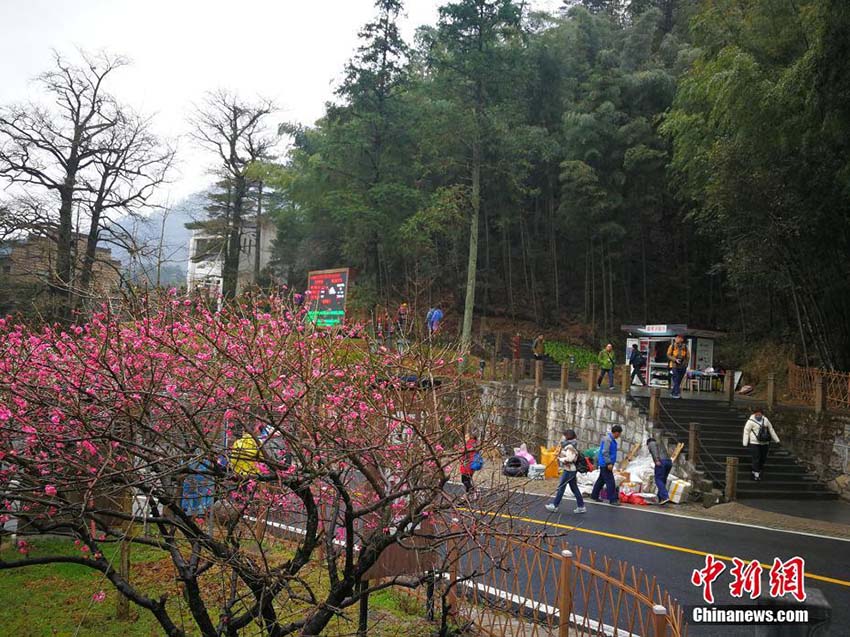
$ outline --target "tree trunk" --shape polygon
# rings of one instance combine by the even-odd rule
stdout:
[[[255,229],[253,279],[255,285],[259,286],[260,281],[261,261],[261,252],[260,248],[262,236],[262,209],[263,187],[263,182],[259,180],[258,184],[257,205]]]
[[[232,300],[237,294],[241,246],[242,216],[246,185],[244,177],[238,176],[235,180],[226,249],[222,271],[222,294],[225,300]]]
[[[643,313],[643,321],[644,325],[648,324],[648,301],[647,278],[647,266],[646,243],[646,234],[642,224],[641,229],[641,244],[642,278],[642,291]]]
[[[603,314],[602,329],[603,333],[607,333],[608,330],[609,316],[608,297],[608,293],[606,281],[606,262],[605,243],[604,239],[600,239],[600,253],[601,281],[602,285],[601,290],[602,294]],[[604,338],[608,338],[607,334]]]
[[[477,129],[478,119],[476,112],[476,126],[475,135],[472,146],[472,211],[470,223],[470,231],[467,273],[466,292],[461,340],[461,348],[467,351],[471,344],[471,338],[477,274],[477,263],[480,205],[480,185],[481,153],[478,127]]]

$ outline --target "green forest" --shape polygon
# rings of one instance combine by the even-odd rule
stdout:
[[[437,24],[420,26],[413,41],[403,40],[398,24],[405,11],[401,0],[377,0],[374,20],[361,27],[360,46],[345,68],[334,99],[314,126],[281,125],[295,141],[287,157],[265,169],[265,180],[280,196],[272,207],[279,226],[276,260],[286,282],[304,281],[306,270],[345,265],[356,271],[356,302],[364,308],[407,300],[419,309],[441,303],[469,341],[473,315],[533,321],[544,327],[583,323],[594,341],[610,337],[622,323],[678,322],[726,330],[746,342],[769,340],[792,345],[799,362],[850,369],[850,153],[850,4],[842,0],[593,0],[567,2],[557,13],[539,13],[513,0],[460,0],[442,5]]]

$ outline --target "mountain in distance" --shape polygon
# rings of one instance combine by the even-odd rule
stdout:
[[[193,231],[186,229],[185,224],[204,217],[207,203],[207,192],[199,192],[188,196],[166,210],[158,210],[142,221],[123,218],[120,223],[126,230],[130,231],[138,245],[143,247],[134,259],[125,248],[111,246],[113,255],[123,263],[127,270],[130,279],[140,283],[156,284],[157,274],[157,259],[161,258],[159,282],[162,286],[185,286],[189,257],[190,240]],[[160,250],[160,235],[163,237]]]

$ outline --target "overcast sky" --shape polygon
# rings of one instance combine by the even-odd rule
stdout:
[[[102,49],[131,58],[132,66],[122,69],[111,82],[112,93],[142,113],[155,115],[156,132],[170,138],[178,138],[179,166],[169,193],[172,202],[204,187],[209,180],[206,174],[214,160],[185,139],[187,117],[206,90],[225,87],[247,97],[259,95],[273,99],[281,108],[274,121],[296,121],[308,125],[321,116],[345,65],[357,45],[357,31],[375,14],[372,0],[0,0],[0,104],[32,98],[35,92],[31,79],[51,65],[51,48],[73,57],[77,47],[93,51]],[[439,0],[407,0],[403,36],[410,41],[417,25],[436,22]],[[540,0],[535,5],[558,5],[557,0]]]

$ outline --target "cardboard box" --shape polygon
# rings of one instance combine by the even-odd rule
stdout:
[[[689,482],[682,480],[673,480],[668,490],[670,500],[675,503],[685,502],[689,497],[692,484]]]

